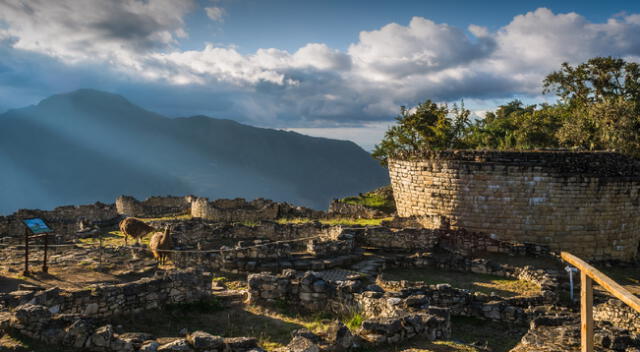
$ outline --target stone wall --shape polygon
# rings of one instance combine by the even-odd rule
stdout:
[[[603,304],[597,305],[594,306],[594,319],[598,321],[604,321],[609,322],[615,326],[621,328],[626,329],[640,337],[640,312],[637,312],[619,300],[615,299],[611,299]]]
[[[339,200],[333,200],[330,204],[328,210],[328,214],[335,217],[358,218],[378,218],[387,216],[389,215],[379,210],[367,207],[361,204],[354,204],[343,202]]]
[[[211,277],[191,271],[169,273],[163,277],[151,278],[144,278],[134,282],[112,285],[100,285],[90,288],[80,290],[68,291],[55,288],[42,291],[16,291],[0,295],[0,304],[5,310],[29,303],[46,307],[53,314],[62,314],[81,315],[85,317],[106,317],[118,314],[131,313],[152,309],[156,309],[166,304],[196,301],[210,294],[211,286]]]
[[[325,213],[306,208],[293,206],[287,203],[278,203],[273,201],[260,198],[249,202],[242,198],[230,199],[219,199],[214,201],[210,201],[206,198],[198,198],[192,203],[191,214],[194,218],[199,218],[216,221],[237,222],[254,222],[264,220],[275,220],[279,218],[321,218]]]
[[[319,275],[313,272],[307,272],[301,276],[292,271],[285,271],[282,275],[252,274],[248,276],[249,294],[249,302],[258,305],[272,305],[280,302],[300,307],[308,311],[331,311],[337,314],[359,310],[365,318],[396,317],[411,313],[423,312],[429,307],[438,307],[448,309],[453,316],[467,316],[522,325],[528,324],[530,317],[527,312],[528,307],[541,305],[546,301],[543,295],[506,298],[454,288],[447,284],[431,285],[419,285],[402,288],[394,292],[386,292],[377,285],[367,285],[365,281],[356,275],[350,279],[334,282],[325,280]]]
[[[393,229],[386,227],[368,227],[354,230],[359,245],[367,247],[373,247],[389,249],[416,250],[429,250],[435,247],[440,242],[441,232],[428,229]]]
[[[261,221],[254,224],[232,223],[225,223],[197,218],[177,221],[154,221],[150,223],[153,227],[162,228],[168,224],[173,224],[174,240],[180,248],[187,249],[213,249],[218,248],[222,245],[234,245],[237,240],[253,240],[264,239],[272,241],[282,241],[321,236],[325,236],[329,238],[334,238],[342,232],[342,227],[336,226],[324,225],[318,222],[311,222],[295,224],[282,224],[270,221]],[[292,248],[296,250],[304,250],[307,242],[291,242]]]
[[[157,217],[175,215],[181,215],[190,213],[191,209],[191,204],[195,197],[191,196],[178,197],[174,196],[157,197],[159,196],[150,197],[142,202],[131,196],[122,195],[116,198],[116,206],[118,214],[136,217]]]
[[[636,256],[640,239],[640,169],[640,161],[615,153],[453,151],[424,152],[417,156],[401,156],[389,161],[390,175],[398,213],[400,217],[418,216],[426,228],[463,228],[473,232],[482,232],[495,235],[498,239],[547,245],[553,250],[567,250],[586,259],[613,259],[630,260]]]
[[[32,210],[22,209],[8,216],[0,216],[0,237],[8,237],[21,239],[24,234],[25,227],[21,220],[29,218],[39,217],[45,220],[47,223],[57,234],[68,235],[74,234],[79,231],[84,227],[99,226],[109,226],[117,224],[120,218],[113,204],[104,204],[99,202],[91,205],[69,206],[64,206],[58,207],[52,210]]]
[[[151,334],[139,333],[116,333],[116,329],[110,324],[102,325],[95,319],[65,315],[54,315],[44,306],[32,304],[27,304],[17,307],[9,319],[9,327],[28,337],[42,341],[51,346],[61,347],[65,350],[73,350],[103,352],[131,352],[135,351],[148,352],[173,352],[177,351],[206,352],[264,352],[258,345],[257,339],[252,337],[227,337],[215,336],[202,331],[195,331],[182,338],[164,339],[163,344]]]
[[[326,257],[351,254],[355,249],[355,244],[354,235],[347,233],[339,235],[336,239],[312,239],[307,242],[307,252],[312,255],[320,257]]]

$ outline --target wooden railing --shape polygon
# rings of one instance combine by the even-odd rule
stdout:
[[[605,289],[616,297],[635,310],[640,312],[640,298],[635,296],[610,278],[598,270],[581,259],[567,252],[561,252],[562,259],[574,266],[580,270],[581,284],[581,352],[593,352],[594,348],[593,321],[593,281],[597,282]]]

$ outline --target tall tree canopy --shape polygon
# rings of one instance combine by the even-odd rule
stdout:
[[[556,104],[537,104],[525,106],[521,101],[515,100],[499,107],[496,111],[487,113],[483,119],[470,120],[470,112],[463,105],[450,107],[446,104],[437,104],[429,100],[410,110],[402,107],[396,124],[389,129],[380,144],[376,145],[373,154],[385,166],[388,157],[400,152],[413,152],[426,149],[476,149],[521,150],[560,148],[574,150],[610,150],[640,157],[640,65],[617,58],[597,57],[574,67],[567,63],[562,64],[561,69],[548,75],[543,82],[544,93],[554,93],[559,97]]]

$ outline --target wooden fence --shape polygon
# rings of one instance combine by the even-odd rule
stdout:
[[[581,352],[593,352],[594,348],[593,319],[593,281],[601,285],[602,287],[629,306],[640,313],[640,299],[631,293],[607,276],[581,259],[567,252],[561,252],[562,259],[574,266],[580,270],[581,284]]]

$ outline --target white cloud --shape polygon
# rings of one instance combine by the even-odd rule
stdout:
[[[219,22],[223,21],[223,17],[226,15],[226,11],[221,7],[213,6],[214,7],[209,7],[205,8],[205,11],[207,15],[210,19],[214,21]]]
[[[440,71],[448,68],[466,64],[490,54],[492,49],[492,41],[480,38],[475,42],[471,41],[461,29],[444,24],[437,24],[430,20],[420,17],[413,17],[407,27],[395,23],[389,24],[380,29],[368,32],[364,31],[360,33],[359,42],[351,45],[348,52],[364,75],[371,79],[380,80],[401,79],[412,75]]]
[[[495,32],[472,24],[468,26],[469,34],[459,28],[414,16],[407,25],[392,23],[375,30],[360,32],[358,41],[350,45],[347,51],[336,50],[322,43],[309,43],[294,52],[273,48],[264,48],[250,54],[242,54],[235,48],[204,44],[201,50],[178,51],[176,43],[187,35],[184,20],[186,14],[194,8],[194,0],[127,0],[117,1],[85,0],[35,1],[1,0],[0,7],[0,40],[9,38],[12,48],[51,56],[64,63],[99,62],[131,77],[161,84],[198,86],[203,88],[228,86],[235,93],[242,91],[242,102],[233,101],[239,114],[249,114],[274,124],[280,119],[296,119],[302,123],[317,121],[362,121],[394,117],[400,105],[412,105],[427,98],[439,101],[449,101],[464,98],[486,99],[511,97],[515,94],[531,96],[540,94],[543,76],[559,68],[562,62],[578,63],[594,56],[611,55],[636,60],[640,57],[640,14],[615,16],[603,23],[594,23],[575,13],[555,14],[544,8],[518,16]],[[225,11],[216,5],[204,9],[213,20],[221,20]]]
[[[146,52],[170,48],[177,38],[185,35],[183,17],[194,5],[193,0],[158,0],[140,1],[134,0],[112,1],[90,0],[83,1],[65,0],[54,1],[36,0],[26,2],[18,0],[3,0],[0,4],[0,21],[6,24],[5,36],[13,39],[13,48],[38,52],[72,63],[93,60],[103,60],[125,65],[137,60],[136,56]]]

